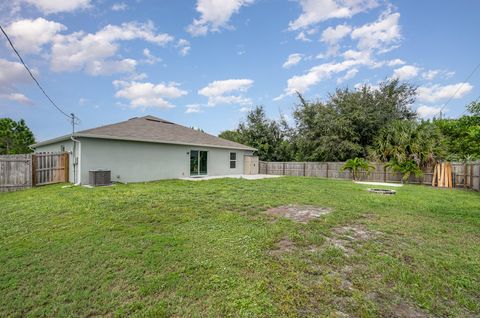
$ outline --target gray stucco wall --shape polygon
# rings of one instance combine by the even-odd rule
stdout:
[[[35,149],[35,153],[44,152],[59,152],[62,150],[62,146],[64,146],[66,151],[70,153],[69,158],[69,182],[73,183],[74,181],[74,175],[73,164],[74,162],[72,154],[73,150],[73,143],[70,139],[65,141],[49,144],[50,145],[41,146]]]
[[[111,170],[113,181],[128,182],[138,182],[187,177],[190,175],[190,150],[204,150],[208,152],[208,175],[213,176],[235,174],[243,174],[244,160],[244,155],[253,153],[249,151],[204,147],[165,144],[90,138],[78,138],[81,142],[81,184],[87,184],[89,170],[100,169],[106,169]],[[49,146],[39,147],[36,151],[59,151],[61,144],[67,144],[60,142]],[[235,169],[230,169],[230,152],[237,152],[237,163]],[[73,145],[70,140],[69,145]]]

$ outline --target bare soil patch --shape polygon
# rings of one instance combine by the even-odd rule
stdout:
[[[415,306],[414,305],[407,302],[403,302],[395,305],[390,308],[384,313],[386,316],[398,318],[427,318],[432,316],[428,314]]]
[[[274,256],[279,256],[282,254],[287,253],[293,251],[296,247],[294,243],[286,237],[284,237],[284,238],[276,243],[274,249],[270,250],[270,254]]]
[[[331,208],[313,206],[309,205],[299,205],[289,204],[291,205],[280,206],[268,209],[266,212],[269,215],[286,218],[296,222],[303,223],[307,223],[312,220],[320,217],[333,211]]]
[[[335,228],[333,230],[333,236],[326,238],[327,242],[331,245],[343,251],[346,256],[352,256],[355,252],[355,246],[364,242],[374,239],[380,235],[380,232],[371,231],[367,230],[364,226],[356,224]]]

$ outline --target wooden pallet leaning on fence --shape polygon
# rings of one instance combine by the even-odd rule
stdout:
[[[453,188],[452,167],[451,163],[447,162],[443,163],[439,163],[435,165],[432,180],[432,186],[434,187]]]

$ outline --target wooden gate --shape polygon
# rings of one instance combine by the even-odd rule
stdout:
[[[0,192],[6,192],[19,190],[29,188],[32,186],[32,173],[31,154],[20,154],[18,155],[4,155],[0,156]]]
[[[65,152],[60,153],[37,153],[32,155],[33,177],[32,183],[34,186],[65,182],[69,182],[69,155]]]
[[[244,174],[249,175],[254,175],[259,173],[259,157],[255,156],[244,156]]]

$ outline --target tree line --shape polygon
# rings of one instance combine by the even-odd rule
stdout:
[[[32,149],[28,147],[36,142],[33,133],[26,124],[24,120],[15,121],[9,118],[0,118],[0,155],[32,153]]]
[[[293,124],[288,122],[282,115],[278,121],[267,118],[263,106],[258,106],[250,111],[236,129],[221,132],[219,137],[245,144],[257,149],[256,153],[263,161],[344,161],[355,158],[363,158],[368,160],[386,162],[394,169],[406,169],[412,172],[441,160],[467,160],[480,159],[480,102],[473,102],[468,107],[469,114],[456,119],[443,119],[421,120],[412,108],[417,94],[417,87],[407,82],[401,82],[397,79],[384,80],[377,89],[366,85],[356,89],[342,88],[329,95],[325,101],[309,101],[298,93],[298,103],[293,110]]]

